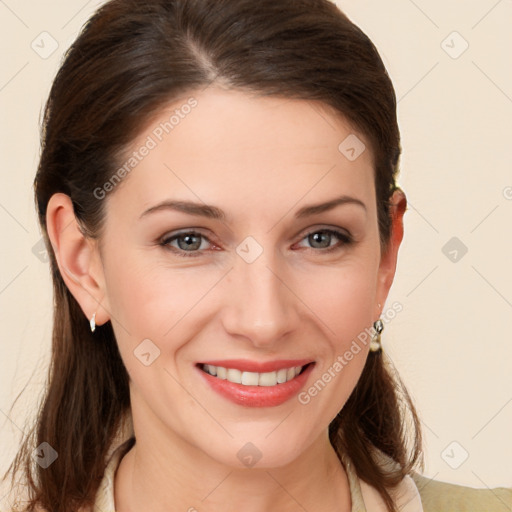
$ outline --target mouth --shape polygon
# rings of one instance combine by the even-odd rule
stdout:
[[[237,368],[232,368],[210,364],[199,363],[198,366],[202,371],[221,380],[226,380],[235,384],[240,384],[244,386],[257,386],[268,387],[286,383],[294,379],[307,369],[313,362],[302,365],[285,367],[280,369],[268,372],[263,372],[243,371]]]
[[[285,360],[261,363],[245,360],[231,360],[202,362],[195,365],[199,376],[208,389],[237,405],[248,407],[274,407],[285,403],[295,396],[307,383],[315,365],[314,361],[302,359],[303,360]]]

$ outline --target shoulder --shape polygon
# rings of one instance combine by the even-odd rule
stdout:
[[[401,512],[417,511],[430,512],[512,512],[512,487],[506,488],[478,489],[436,480],[414,472],[408,477],[392,492]],[[377,451],[382,467],[395,466],[397,463],[381,452]]]
[[[469,487],[434,480],[413,472],[412,477],[419,491],[424,512],[508,512],[512,511],[512,488],[477,489]]]

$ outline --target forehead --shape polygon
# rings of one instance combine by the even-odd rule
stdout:
[[[289,207],[307,197],[311,202],[328,194],[351,193],[369,201],[373,196],[373,164],[371,152],[365,137],[354,129],[345,119],[320,103],[286,98],[263,97],[236,90],[227,90],[211,86],[204,90],[188,94],[162,108],[149,122],[130,146],[121,163],[128,170],[118,191],[114,190],[113,203],[129,202],[135,209],[142,210],[156,201],[172,197],[182,199],[203,200],[209,203],[228,202],[242,210],[267,204],[269,207],[277,202],[282,208]]]

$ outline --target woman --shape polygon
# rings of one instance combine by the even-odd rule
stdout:
[[[154,0],[147,2],[116,0],[106,3],[88,23],[68,54],[52,87],[45,114],[43,149],[35,182],[36,204],[50,256],[55,295],[53,349],[48,388],[33,432],[14,461],[11,474],[25,468],[27,483],[19,493],[14,485],[6,508],[60,511],[259,510],[371,511],[510,510],[511,489],[476,490],[430,481],[415,471],[421,461],[421,434],[417,414],[405,389],[389,367],[379,339],[389,309],[383,309],[394,277],[407,200],[395,183],[400,152],[394,88],[371,41],[328,0]]]

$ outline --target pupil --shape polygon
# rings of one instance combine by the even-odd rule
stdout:
[[[315,243],[318,242],[322,243],[321,242],[322,237],[324,238],[324,242],[329,235],[326,233],[321,233],[321,235],[319,231],[319,233],[315,233],[313,236]]]
[[[185,244],[187,248],[189,248],[197,245],[198,242],[197,241],[199,237],[198,237],[194,235],[184,235],[181,239],[185,241]],[[196,239],[195,241],[193,240]]]

